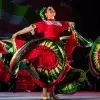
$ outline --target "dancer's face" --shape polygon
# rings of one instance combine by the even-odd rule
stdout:
[[[53,7],[48,7],[45,13],[46,18],[49,19],[54,19],[54,18],[56,14],[56,13]]]

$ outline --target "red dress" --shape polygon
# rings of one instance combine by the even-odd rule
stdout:
[[[51,20],[45,21],[46,20],[39,22],[35,23],[36,27],[36,31],[35,29],[36,34],[43,34],[44,36],[44,38],[59,42],[61,42],[59,38],[62,36],[62,32],[66,30],[68,30],[68,23],[63,21],[57,21]],[[50,52],[48,47],[39,47],[38,46],[34,49],[33,49],[25,55],[25,59],[26,58],[30,60],[34,58],[35,58],[36,61],[34,61],[35,63],[38,67],[38,68],[42,68],[42,69],[50,71],[51,70],[56,68],[57,67],[53,65],[57,63],[58,63],[57,58],[51,50]],[[24,44],[26,42],[22,40],[20,40],[20,41],[16,39],[15,38],[16,47],[17,49],[21,47],[20,46]],[[68,72],[70,69],[71,68],[69,64],[68,63],[67,61],[66,70],[68,71],[64,72],[64,73]],[[63,76],[61,73],[60,79],[61,79],[62,75]],[[60,81],[62,80],[60,80],[58,79],[59,81],[56,82],[57,83]],[[41,82],[45,82],[44,80]],[[35,62],[38,61],[38,63]],[[41,84],[40,82],[39,86]],[[40,49],[42,48],[42,50]]]
[[[56,41],[61,41],[58,39],[62,36],[62,32],[66,30],[68,30],[68,24],[69,23],[65,22],[61,21],[63,22],[51,20],[45,21],[45,20],[37,23],[35,23],[36,27],[36,34],[44,34],[44,38],[49,39]]]
[[[59,21],[50,20],[46,21],[42,21],[37,23],[35,23],[36,27],[36,32],[37,30],[36,34],[44,34],[44,37],[48,39],[54,40],[55,41],[59,41],[60,42],[59,38],[61,37],[63,32],[64,32],[66,29],[67,31],[69,26],[67,21]],[[65,45],[66,53],[67,58],[70,58],[72,53],[72,52],[77,45],[78,43],[76,39],[75,34],[72,34],[68,40],[67,40]],[[67,33],[66,34],[67,36]]]
[[[8,82],[10,78],[10,76],[9,71],[5,69],[5,65],[1,58],[2,58],[1,56],[0,61],[0,81]],[[10,51],[7,50],[5,45],[7,44],[4,44],[1,40],[0,42],[0,55],[5,54],[6,54]]]
[[[63,21],[59,22],[61,21],[48,20],[48,21],[45,20],[40,22],[35,23],[36,27],[36,34],[39,34],[37,35],[42,34],[43,34],[44,38],[59,42],[61,42],[59,38],[62,36],[63,31],[68,30],[68,23]],[[40,66],[43,67],[41,66],[42,60],[44,60],[44,63],[47,63],[47,58],[48,59],[51,59],[52,61],[53,62],[49,64],[49,62],[47,66],[47,64],[46,65],[45,69],[48,70],[46,69],[51,70],[52,69],[55,62],[57,62],[57,61],[56,57],[53,56],[56,56],[52,53],[48,53],[48,51],[41,51],[37,46],[37,51],[35,50],[34,52],[34,50],[29,53],[27,54],[29,55],[24,55],[29,58],[27,59],[30,59],[34,57],[38,57],[38,55],[40,52],[42,56],[40,57],[39,55],[39,59],[38,59],[40,63],[40,65],[38,62],[39,68]],[[49,48],[45,47],[43,48],[47,49]]]
[[[35,34],[39,34],[37,35],[42,34],[44,35],[44,38],[49,39],[56,41],[61,41],[59,39],[61,35],[62,37],[62,32],[66,30],[68,30],[68,23],[64,21],[60,21],[48,20],[49,21],[43,20],[45,21],[42,21],[35,23],[36,27],[36,31]],[[15,41],[15,45],[16,49],[20,48],[26,41],[22,40],[13,40]]]

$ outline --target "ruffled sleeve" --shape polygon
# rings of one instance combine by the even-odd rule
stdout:
[[[35,23],[36,27],[36,31],[37,35],[39,33],[44,33],[45,27],[45,23],[42,21],[40,22]]]
[[[69,25],[67,21],[63,21],[61,22],[62,26],[62,32],[66,30],[68,30]]]

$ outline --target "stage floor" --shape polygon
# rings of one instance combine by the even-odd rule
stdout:
[[[41,100],[41,93],[39,92],[19,92],[15,93],[9,92],[0,92],[0,100]],[[74,94],[69,95],[65,94],[64,95],[62,94],[58,94],[58,95],[60,98],[60,100],[64,100],[62,99],[67,100],[100,100],[100,92],[77,92]]]

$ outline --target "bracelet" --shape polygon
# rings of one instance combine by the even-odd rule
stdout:
[[[35,24],[31,24],[33,28],[36,28],[36,25]]]

